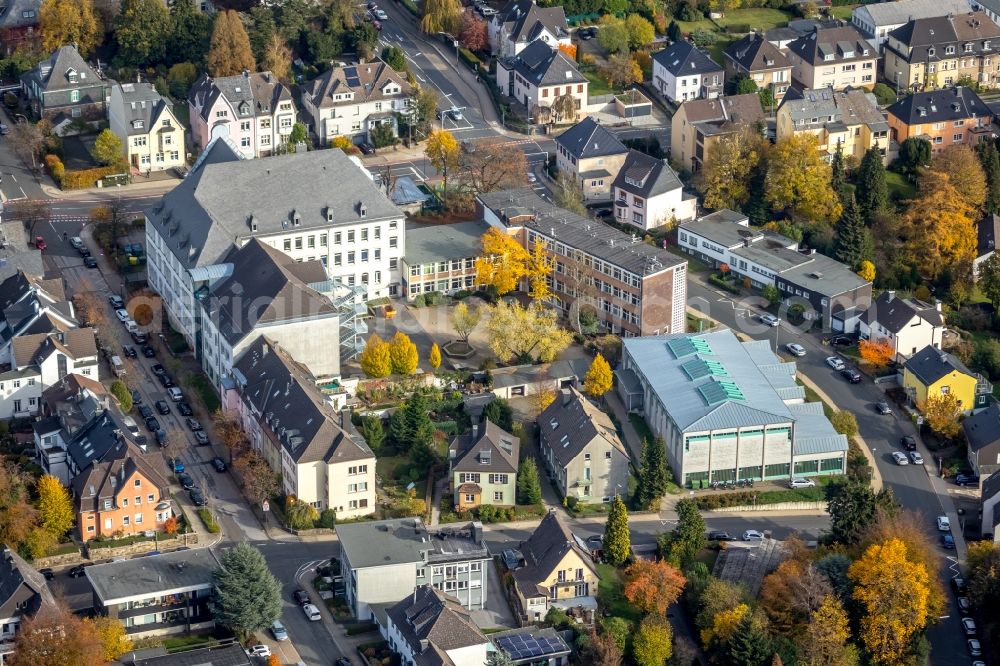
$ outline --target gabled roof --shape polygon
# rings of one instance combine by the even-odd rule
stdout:
[[[562,147],[577,159],[587,159],[604,156],[624,154],[629,151],[617,137],[601,124],[596,122],[593,118],[587,117],[555,138],[556,144]]]
[[[820,65],[826,62],[842,63],[877,58],[879,52],[852,26],[817,28],[812,32],[788,43],[788,50],[812,65]],[[826,56],[831,56],[832,60],[825,60]]]
[[[269,71],[255,73],[246,72],[233,76],[213,78],[207,75],[200,77],[189,92],[188,99],[204,120],[209,120],[208,115],[215,103],[220,97],[225,99],[232,107],[238,118],[272,115],[279,101],[292,101],[291,92]]]
[[[452,470],[460,472],[517,473],[519,458],[519,438],[509,433],[487,419],[474,428],[472,432],[461,435],[453,439],[449,449],[455,453],[452,462]]]
[[[645,198],[649,198],[675,191],[682,188],[682,184],[677,175],[665,160],[657,159],[636,150],[630,150],[614,182],[614,187]]]
[[[78,512],[92,512],[99,511],[103,500],[114,498],[121,488],[129,486],[138,473],[158,488],[161,497],[166,495],[168,483],[158,470],[156,462],[136,445],[124,439],[110,450],[104,459],[83,471],[73,479],[73,494]]]
[[[619,438],[614,425],[609,416],[586,398],[575,387],[563,388],[557,398],[537,417],[543,441],[547,444],[560,467],[566,467],[583,452],[595,440],[601,440],[624,455],[628,455],[624,445]]]
[[[658,63],[674,76],[714,73],[723,71],[723,67],[713,61],[707,54],[696,47],[690,42],[681,40],[652,55],[654,61]]]
[[[966,418],[962,424],[971,451],[978,453],[989,450],[989,455],[984,457],[984,460],[992,459],[996,461],[996,457],[1000,452],[1000,404],[993,402],[986,408]]]
[[[760,97],[755,92],[740,95],[724,96],[712,99],[700,98],[683,102],[679,107],[684,109],[687,121],[692,124],[701,123],[716,123],[720,125],[733,125],[752,124],[764,121],[765,115],[760,102]]]
[[[860,5],[853,10],[853,14],[867,14],[876,26],[903,24],[913,19],[943,16],[949,13],[957,14],[968,12],[970,6],[967,0],[896,0],[898,1]]]
[[[971,377],[976,377],[958,358],[951,354],[928,345],[907,360],[904,367],[908,370],[925,386],[930,386],[942,378],[956,371]]]
[[[108,454],[116,450],[120,443],[124,440],[132,441],[129,431],[120,423],[123,416],[116,408],[110,408],[97,414],[85,425],[71,435],[65,435],[66,449],[77,469],[81,472],[85,471],[91,464],[103,461]]]
[[[373,58],[370,62],[331,68],[303,86],[303,94],[316,108],[326,108],[345,105],[356,105],[371,101],[404,98],[411,94],[412,88],[405,77],[379,58]],[[335,94],[350,94],[343,99],[335,99]],[[387,92],[387,87],[397,91],[391,93]]]
[[[521,544],[521,552],[525,561],[525,566],[514,571],[514,578],[523,595],[527,597],[538,596],[549,597],[549,590],[539,584],[552,577],[556,568],[570,551],[575,551],[584,565],[596,576],[597,572],[592,562],[589,551],[561,520],[555,511],[549,511],[529,538]]]
[[[988,214],[977,223],[977,257],[983,257],[988,255],[997,249],[997,242],[1000,241],[1000,215],[993,213]]]
[[[75,360],[96,356],[97,350],[94,329],[88,328],[70,329],[64,332],[31,334],[15,337],[12,342],[12,360],[16,368],[22,368],[39,363],[45,359],[51,354],[58,351]]]
[[[504,66],[508,69],[512,69],[535,87],[580,83],[585,83],[589,80],[581,74],[574,63],[561,51],[557,49],[553,49],[541,40],[536,40],[523,49],[516,57],[505,61]]]
[[[0,608],[5,617],[19,617],[32,616],[43,606],[55,606],[56,602],[43,575],[8,546],[4,544],[0,557]]]
[[[325,400],[311,375],[266,337],[260,336],[244,353],[234,367],[242,398],[259,413],[262,430],[280,444],[293,461],[301,464],[322,461],[331,464],[370,459],[374,465],[374,454],[351,423],[348,410],[338,412]]]
[[[992,110],[968,87],[957,86],[957,87],[917,93],[904,97],[888,108],[888,113],[908,125],[926,124],[972,118],[983,118],[985,123],[993,114]]]
[[[119,106],[118,113],[124,120],[126,132],[130,136],[143,136],[149,134],[150,130],[166,116],[172,123],[176,123],[176,119],[173,115],[173,106],[171,101],[162,97],[151,83],[116,83],[112,95],[113,102]],[[181,127],[177,123],[174,127]]]
[[[514,0],[504,7],[499,14],[500,18],[504,25],[509,39],[514,42],[521,42],[530,41],[537,38],[543,29],[548,31],[558,38],[567,34],[569,26],[562,6],[540,7],[532,0]]]
[[[426,652],[436,650],[444,653],[478,645],[488,644],[489,640],[472,620],[470,611],[463,607],[457,599],[427,584],[416,588],[413,592],[386,610],[387,616],[391,619],[402,639],[406,641],[419,664]]]
[[[73,45],[65,45],[56,49],[48,59],[41,62],[32,72],[34,76],[44,91],[66,90],[75,89],[85,86],[101,84],[101,77],[84,60]]]
[[[912,48],[923,47],[955,42],[957,38],[952,23],[946,15],[938,15],[931,17],[919,18],[909,21],[890,32],[889,36]],[[930,55],[923,48],[917,55],[920,59]],[[936,54],[943,57],[943,52]]]
[[[9,0],[6,4],[5,10],[0,17],[0,28],[18,28],[30,26],[35,26],[39,24],[39,13],[41,0]]]
[[[797,129],[822,127],[836,122],[848,127],[864,125],[874,132],[879,131],[887,132],[889,127],[874,95],[863,89],[850,89],[842,91],[836,91],[830,87],[804,90],[792,88],[782,101],[779,111],[783,108],[788,110],[789,117],[794,122]]]
[[[982,482],[981,499],[984,501],[993,497],[1000,493],[1000,470],[992,474],[984,480]],[[994,517],[993,520],[995,525],[998,518]],[[995,509],[994,511],[995,515],[997,513]]]
[[[897,298],[894,291],[889,290],[882,293],[861,316],[863,322],[871,325],[876,322],[896,335],[910,324],[915,317],[919,317],[933,326],[940,327],[944,325],[944,320],[942,315],[935,306],[913,299]]]
[[[725,51],[725,56],[731,60],[743,70],[749,72],[760,72],[792,67],[785,55],[775,46],[765,39],[763,35],[752,32],[729,45]]]
[[[87,392],[95,396],[102,397],[110,395],[106,388],[101,382],[86,376],[74,373],[70,373],[62,378],[56,383],[46,388],[42,393],[42,402],[51,405],[67,401]]]

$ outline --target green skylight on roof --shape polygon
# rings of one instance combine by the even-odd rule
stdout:
[[[702,354],[712,354],[711,348],[707,341],[701,338],[696,338],[689,336],[679,338],[673,338],[666,341],[667,346],[676,359],[680,359],[697,353]]]
[[[718,361],[713,359],[704,359],[699,357],[685,362],[681,367],[691,380],[696,380],[711,375],[717,377],[728,377],[729,374],[725,367]]]
[[[714,406],[730,400],[745,401],[745,397],[739,387],[732,381],[717,378],[712,381],[706,383],[698,387],[699,393],[709,406]]]

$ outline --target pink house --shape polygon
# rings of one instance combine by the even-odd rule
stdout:
[[[286,143],[296,119],[296,112],[290,90],[270,72],[252,73],[245,71],[239,75],[215,78],[204,75],[193,85],[188,98],[192,138],[198,149],[203,150],[214,137],[227,136],[247,159],[271,155]]]

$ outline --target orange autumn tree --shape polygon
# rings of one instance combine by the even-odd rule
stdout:
[[[655,611],[663,615],[667,608],[677,600],[683,590],[686,580],[680,571],[666,561],[656,561],[638,560],[626,569],[625,574],[624,596],[637,608],[647,613]]]
[[[884,368],[895,356],[895,350],[891,344],[885,339],[879,339],[875,340],[862,340],[859,344],[859,352],[862,359],[867,363],[878,369]]]
[[[577,53],[577,45],[573,44],[559,44],[559,50],[565,54],[571,61],[576,61]]]

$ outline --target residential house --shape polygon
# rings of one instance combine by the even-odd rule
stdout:
[[[365,63],[333,67],[303,87],[301,99],[304,118],[321,145],[328,145],[335,137],[346,136],[354,143],[371,142],[371,132],[376,126],[388,124],[398,134],[397,114],[407,112],[413,91],[405,76],[377,57]]]
[[[452,596],[426,583],[415,588],[412,594],[391,605],[381,605],[373,609],[380,632],[393,651],[399,655],[402,664],[439,664],[451,666],[482,666],[488,663],[492,645],[473,620],[469,611]]]
[[[652,87],[671,103],[681,103],[689,100],[703,98],[712,99],[722,94],[725,76],[724,68],[711,59],[708,55],[686,40],[681,40],[658,52],[653,54]]]
[[[914,92],[951,86],[969,78],[984,89],[1000,86],[1000,26],[992,21],[982,12],[968,12],[957,15],[941,15],[931,18],[914,19],[889,33],[883,60],[883,75],[887,81]]]
[[[817,27],[810,33],[788,43],[787,56],[792,65],[792,76],[802,89],[832,88],[839,91],[848,87],[872,89],[876,81],[878,50],[861,35],[855,27],[848,25],[835,27]]]
[[[1000,529],[996,529],[1000,524],[1000,511],[997,507],[1000,502],[1000,470],[981,481],[981,535],[983,539],[992,541],[1000,544]]]
[[[556,163],[559,173],[571,176],[581,189],[585,201],[608,201],[611,197],[611,189],[629,151],[620,140],[605,127],[591,118],[586,118],[556,137]]]
[[[957,400],[960,408],[965,414],[987,405],[992,391],[992,386],[985,377],[968,369],[959,359],[952,354],[928,345],[909,358],[903,366],[903,387],[911,401],[921,411],[929,398],[952,394]]]
[[[92,464],[73,479],[72,490],[77,514],[77,528],[82,541],[123,535],[139,534],[152,530],[162,530],[165,523],[172,515],[169,484],[159,469],[159,462],[128,440],[122,440],[99,462]]]
[[[27,42],[31,44],[38,36],[37,30],[39,23],[40,0],[10,0],[0,13],[0,43],[3,47],[6,56],[10,57],[21,44]]]
[[[312,375],[273,340],[260,335],[246,350],[233,369],[243,426],[252,448],[261,452],[276,474],[280,475],[282,493],[310,504],[319,511],[333,509],[340,520],[368,516],[375,511],[375,455],[351,423],[349,411],[338,410],[330,403]]]
[[[511,58],[516,56],[531,43],[537,40],[554,49],[572,44],[566,17],[563,6],[539,7],[534,0],[511,0],[490,20],[488,28],[491,51],[500,58]]]
[[[687,262],[664,250],[641,242],[636,237],[554,205],[529,188],[478,194],[477,213],[490,225],[515,236],[524,248],[532,248],[536,242],[544,243],[555,259],[551,285],[555,300],[551,305],[567,313],[574,307],[585,307],[594,312],[602,329],[625,337],[683,331],[686,326],[685,310]]]
[[[962,425],[968,444],[968,462],[974,473],[981,478],[989,476],[1000,470],[1000,404],[992,401],[987,407],[974,413],[962,421]]]
[[[754,82],[759,90],[770,90],[775,100],[779,101],[783,98],[791,83],[792,66],[787,57],[761,34],[756,32],[752,32],[731,44],[725,50],[725,75],[730,81],[739,76],[745,76]]]
[[[888,162],[889,126],[873,94],[863,89],[852,89],[845,91],[837,91],[828,88],[817,90],[791,90],[777,110],[776,134],[778,141],[802,134],[811,134],[817,138],[819,150],[829,159],[840,149],[845,158],[853,158],[859,162],[868,150],[874,148],[879,150],[883,156],[883,162]]]
[[[186,152],[183,126],[174,114],[172,101],[163,98],[150,83],[115,83],[112,87],[108,112],[110,129],[117,135],[125,149],[125,158],[133,175],[147,175],[151,172],[183,167],[186,163]]]
[[[399,295],[400,262],[405,252],[403,212],[388,200],[365,169],[338,149],[277,156],[266,160],[243,161],[227,140],[218,140],[203,153],[185,180],[145,212],[148,284],[161,296],[168,319],[200,357],[202,351],[200,309],[196,299],[227,274],[230,251],[256,238],[298,261],[321,261],[332,284],[358,290],[363,300]]]
[[[619,393],[627,409],[642,412],[654,435],[664,439],[668,461],[678,482],[689,488],[706,487],[709,483],[747,479],[785,481],[793,477],[845,474],[848,438],[838,434],[823,412],[822,402],[805,402],[805,390],[797,383],[795,362],[782,363],[768,340],[741,342],[730,329],[714,332],[628,339],[624,341],[622,361],[616,373]]]
[[[473,424],[471,432],[455,437],[449,446],[449,463],[456,510],[467,511],[483,505],[500,506],[514,506],[516,499],[516,483],[519,466],[519,438],[505,431],[487,419],[480,424]]]
[[[215,137],[227,137],[245,159],[268,156],[283,148],[296,121],[296,109],[290,89],[283,84],[269,71],[254,73],[246,71],[238,75],[214,78],[204,75],[192,86],[188,96],[190,126],[194,145],[204,151]]]
[[[583,541],[573,534],[555,511],[549,511],[527,541],[521,543],[520,551],[525,563],[513,572],[514,590],[521,614],[522,624],[542,622],[551,606],[566,610],[583,609],[587,611],[596,610],[596,598],[599,579],[596,567]]]
[[[78,326],[72,301],[67,298],[62,278],[44,279],[19,269],[17,272],[0,282],[0,365],[12,364],[12,342],[17,336],[44,333],[64,332]]]
[[[930,304],[914,299],[898,298],[894,290],[885,290],[861,316],[859,330],[862,339],[887,341],[893,348],[897,358],[902,361],[928,346],[941,350],[943,335],[945,324],[940,301]]]
[[[344,578],[347,605],[358,620],[368,620],[374,616],[378,604],[390,604],[412,595],[417,588],[427,584],[457,598],[463,607],[470,610],[484,609],[487,597],[488,567],[492,566],[492,558],[482,536],[482,525],[476,522],[460,526],[453,524],[431,532],[423,524],[420,518],[403,518],[381,521],[338,524],[337,532],[341,545],[341,571]]]
[[[43,607],[54,608],[57,603],[43,575],[8,546],[4,545],[0,558],[0,664],[7,663],[6,659],[14,652],[14,641],[22,620],[32,617]]]
[[[589,97],[589,80],[581,74],[575,64],[562,51],[552,48],[539,38],[532,42],[516,55],[497,61],[496,84],[500,93],[523,105],[532,117],[541,120],[547,115],[555,122],[585,115]]]
[[[180,652],[168,653],[163,647],[138,649],[119,657],[119,661],[126,666],[190,666],[194,664],[201,666],[255,666],[257,658],[249,655],[244,647],[236,641],[208,647],[186,649]]]
[[[567,498],[572,497],[583,503],[611,502],[613,497],[627,493],[629,476],[629,454],[623,442],[619,439],[614,425],[609,416],[586,398],[574,387],[562,388],[555,400],[538,416],[540,436],[539,449],[541,457],[560,494]]]
[[[571,651],[570,647],[554,627],[545,627],[529,626],[522,628],[503,631],[491,634],[491,639],[497,651],[503,652],[513,666],[563,666],[569,663]]]
[[[491,392],[493,396],[508,400],[517,397],[526,397],[555,392],[564,387],[579,385],[589,369],[592,359],[585,357],[574,359],[567,359],[538,364],[502,367],[491,371],[493,381]]]
[[[678,246],[684,252],[697,257],[716,267],[726,264],[736,277],[746,279],[758,290],[770,285],[776,286],[783,298],[791,300],[806,308],[806,317],[820,320],[825,330],[852,332],[856,329],[859,315],[871,304],[872,285],[858,276],[849,266],[811,250],[801,251],[797,242],[766,229],[751,228],[747,216],[725,208],[691,222],[682,223],[678,230]]]
[[[0,284],[19,273],[23,273],[30,276],[40,276],[45,274],[45,268],[40,252],[34,244],[35,239],[29,236],[30,230],[19,220],[0,221]]]
[[[340,355],[328,351],[339,349],[339,315],[332,301],[316,289],[326,289],[328,278],[324,266],[317,260],[298,261],[257,238],[251,238],[244,246],[231,250],[226,262],[227,274],[210,286],[206,294],[200,295],[202,333],[198,355],[209,378],[218,386],[231,376],[233,364],[264,334],[292,357],[308,364],[309,372],[318,377],[334,377],[340,375]]]
[[[36,458],[46,472],[60,478],[66,486],[70,480],[67,444],[75,433],[92,423],[97,416],[104,414],[111,404],[110,394],[101,382],[76,374],[70,374],[42,392],[40,418],[32,424]]]
[[[105,120],[108,99],[110,94],[108,82],[86,63],[73,45],[58,47],[49,57],[21,76],[22,91],[37,116],[46,118],[58,127],[68,120],[80,120],[90,122],[97,122]]]
[[[914,20],[965,14],[970,11],[971,6],[969,0],[897,0],[892,2],[865,4],[859,5],[852,10],[852,23],[876,48],[880,53],[891,32]]]
[[[475,260],[482,254],[481,238],[490,227],[480,219],[443,225],[434,225],[409,222],[406,229],[406,254],[403,258],[401,276],[403,294],[411,301],[421,294],[436,292],[451,295],[461,291],[474,290],[476,274]]]
[[[997,131],[993,124],[993,112],[970,87],[960,87],[921,92],[902,98],[887,109],[887,117],[892,139],[901,144],[907,139],[913,137],[924,139],[931,143],[933,152],[937,153],[951,145],[976,145],[982,141],[997,137]]]
[[[5,419],[31,416],[39,413],[42,391],[73,372],[98,380],[99,376],[98,356],[94,328],[73,328],[65,331],[25,334],[14,338],[11,343],[12,359],[10,371],[0,372],[0,418]]]
[[[977,223],[977,250],[972,269],[974,278],[978,279],[981,266],[996,252],[997,242],[1000,238],[1000,215],[989,213]]]
[[[93,589],[94,609],[101,615],[116,619],[123,625],[130,639],[209,630],[215,626],[209,606],[213,585],[213,573],[222,565],[210,547],[163,553],[157,556],[115,561],[86,567],[85,574]]]
[[[695,218],[697,213],[697,198],[693,195],[684,193],[682,182],[666,160],[654,158],[636,150],[630,150],[612,186],[612,198],[615,218],[619,223],[633,226],[645,232],[665,226],[672,227],[678,222]]]
[[[712,99],[696,99],[681,103],[671,119],[671,161],[679,168],[696,173],[709,161],[712,148],[724,137],[747,128],[763,133],[766,128],[765,115],[758,96],[755,92],[741,95],[723,96]]]

